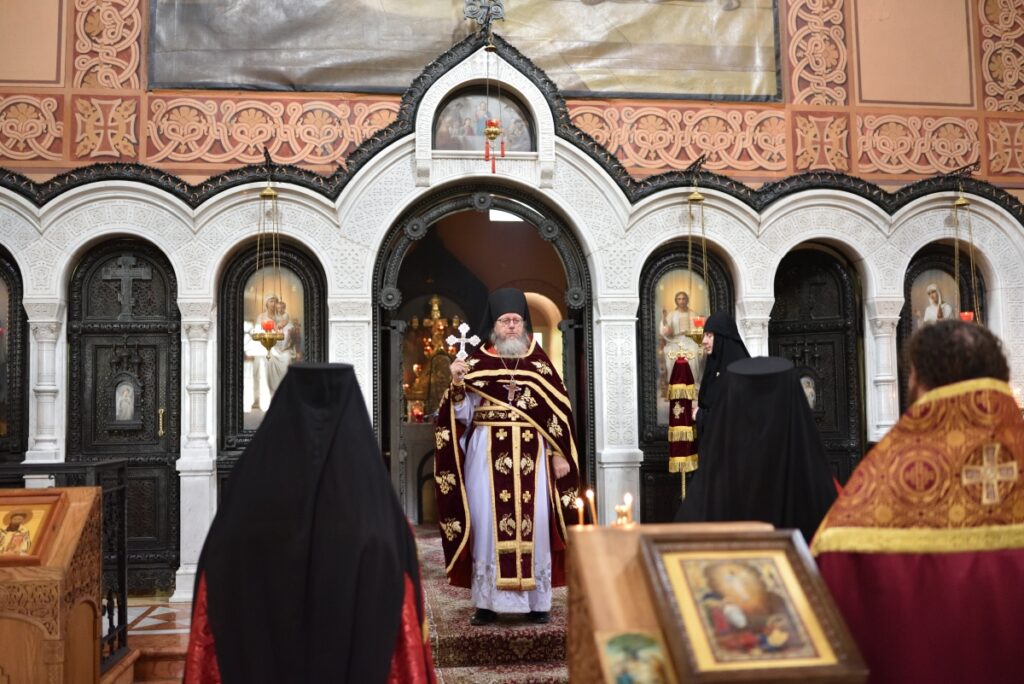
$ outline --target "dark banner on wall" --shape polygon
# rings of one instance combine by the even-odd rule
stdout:
[[[463,17],[464,0],[433,0],[426,2],[387,0],[153,0],[149,44],[150,88],[240,89],[369,92],[402,92],[425,66],[478,27]],[[762,101],[782,99],[779,73],[777,0],[507,0],[505,21],[496,22],[494,30],[542,68],[566,96],[701,98]]]

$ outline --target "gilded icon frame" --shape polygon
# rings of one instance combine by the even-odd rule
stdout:
[[[662,535],[644,535],[641,544],[647,578],[656,602],[656,610],[680,681],[709,682],[756,680],[760,682],[791,682],[796,678],[833,682],[864,682],[868,673],[858,650],[822,580],[798,530],[773,530],[769,531]]]

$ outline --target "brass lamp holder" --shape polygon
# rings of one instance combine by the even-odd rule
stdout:
[[[267,349],[267,358],[271,359],[271,349],[280,341],[284,339],[284,333],[279,330],[275,329],[270,331],[262,330],[253,330],[250,334],[251,338],[261,343]]]

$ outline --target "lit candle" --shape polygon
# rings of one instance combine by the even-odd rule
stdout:
[[[582,498],[576,497],[575,503],[578,513],[578,524],[583,527],[584,524],[584,506]]]
[[[592,519],[592,524],[596,525],[598,524],[598,520],[596,512],[595,500],[595,496],[593,490],[588,488],[585,493],[589,506]]]
[[[961,319],[965,322],[972,322],[974,319],[974,311],[962,311],[959,315]]]
[[[632,523],[633,519],[632,508],[633,498],[631,494],[627,492],[624,496],[624,501],[626,517],[628,523]]]

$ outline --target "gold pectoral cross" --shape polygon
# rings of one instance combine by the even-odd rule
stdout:
[[[516,396],[520,388],[513,377],[508,383],[502,386],[507,390],[507,401],[510,403],[515,402]]]

